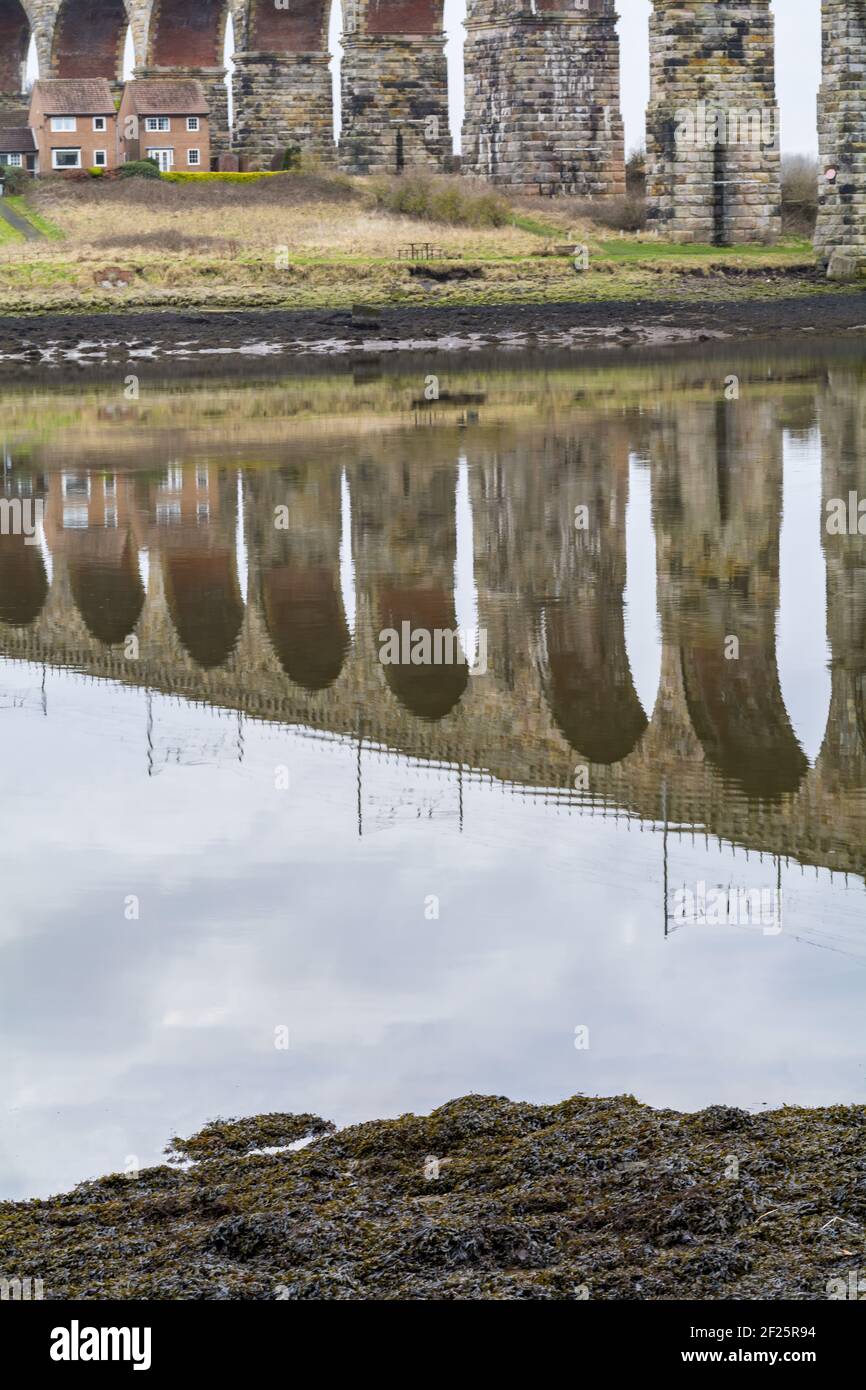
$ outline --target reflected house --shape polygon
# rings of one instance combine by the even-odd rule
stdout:
[[[541,556],[547,570],[538,600],[540,628],[540,658],[545,695],[557,726],[574,751],[593,764],[612,765],[631,754],[649,725],[635,687],[626,646],[624,602],[626,575],[626,517],[629,477],[629,443],[627,431],[608,421],[604,430],[551,440],[545,452],[539,490],[545,499]]]
[[[203,669],[223,666],[235,648],[243,623],[244,606],[238,582],[235,557],[236,487],[234,475],[199,464],[173,462],[167,466],[163,480],[151,488],[147,501],[148,546],[159,553],[167,606],[177,635],[190,657]]]
[[[130,481],[111,473],[63,472],[50,478],[45,528],[52,555],[65,564],[73,600],[90,634],[109,647],[120,643],[134,630],[143,609],[145,593],[138,566],[137,546],[133,531],[134,511]]]
[[[364,589],[377,653],[381,650],[385,631],[401,634],[406,623],[410,633],[455,633],[457,626],[455,596],[457,463],[451,457],[444,461],[432,459],[430,437],[422,434],[416,443],[411,437],[383,441],[376,459],[363,460],[351,473],[357,571]],[[414,664],[408,661],[382,663],[384,679],[401,706],[422,720],[436,722],[455,710],[468,685],[469,668],[459,642],[454,643],[455,660]],[[410,457],[416,447],[421,457]]]
[[[658,490],[657,525],[664,640],[679,648],[683,687],[691,723],[709,761],[726,778],[751,799],[770,800],[797,790],[809,766],[784,706],[776,658],[776,617],[779,605],[779,525],[782,473],[781,433],[774,403],[743,400],[733,403],[691,403],[662,418],[655,447],[662,474]]]
[[[339,677],[351,641],[339,583],[341,528],[341,470],[335,465],[315,467],[301,466],[250,476],[246,484],[250,504],[250,549],[259,562],[258,591],[268,635],[281,666],[292,681],[312,694],[330,687]],[[287,507],[287,526],[276,527],[276,508]]]

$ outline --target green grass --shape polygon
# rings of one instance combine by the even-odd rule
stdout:
[[[605,259],[634,262],[650,262],[667,259],[680,259],[712,261],[743,257],[751,259],[765,259],[770,263],[777,263],[779,257],[800,257],[813,258],[811,243],[804,239],[791,238],[768,246],[756,244],[743,244],[728,246],[716,246],[700,243],[679,243],[650,240],[646,241],[637,241],[625,238],[605,239],[597,244]]]
[[[546,239],[554,238],[562,242],[566,241],[567,237],[563,229],[522,214],[515,214],[512,219],[512,224],[519,229]]]
[[[7,197],[8,206],[21,217],[27,221],[47,238],[54,240],[63,240],[63,234],[61,230],[32,208],[23,195],[16,195]]]

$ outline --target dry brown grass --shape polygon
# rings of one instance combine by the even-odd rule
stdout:
[[[395,214],[376,207],[372,190],[351,179],[329,179],[306,175],[254,184],[180,184],[125,180],[102,184],[91,183],[45,184],[35,191],[35,204],[41,213],[64,232],[64,243],[54,243],[48,253],[56,256],[61,244],[65,260],[113,251],[181,254],[185,252],[228,256],[273,256],[275,247],[287,246],[291,254],[325,260],[333,257],[392,258],[408,241],[430,241],[459,256],[521,256],[538,249],[538,237],[514,227],[461,227]],[[31,247],[28,254],[46,255],[46,246]]]

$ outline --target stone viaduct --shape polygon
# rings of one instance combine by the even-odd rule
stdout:
[[[831,689],[822,745],[810,766],[790,719],[777,657],[784,437],[787,431],[821,438],[823,500],[863,489],[866,478],[866,408],[861,369],[835,366],[809,388],[766,391],[735,403],[671,392],[650,409],[492,423],[456,440],[446,426],[361,434],[331,451],[314,432],[277,446],[273,467],[240,468],[237,439],[202,450],[201,434],[148,436],[150,453],[115,474],[116,449],[75,451],[68,434],[26,451],[9,476],[45,500],[44,547],[28,546],[21,535],[0,536],[0,657],[63,667],[360,743],[378,756],[397,753],[498,781],[510,790],[658,825],[663,803],[672,826],[836,870],[866,875],[866,589],[862,537],[823,535]],[[636,459],[649,473],[662,668],[655,698],[638,695],[625,622],[626,525]],[[465,664],[388,667],[379,661],[378,636],[384,627],[462,627],[458,555],[471,556],[478,623],[487,633],[489,670],[470,677]],[[576,533],[572,517],[582,502],[598,522],[586,536]],[[739,661],[724,660],[724,640],[733,631],[740,637]],[[126,660],[123,641],[130,631],[140,638],[140,656]],[[275,529],[274,507],[288,505],[291,528]],[[577,766],[588,769],[588,788],[575,791]]]
[[[32,34],[41,76],[103,76],[120,83],[127,32],[131,32],[137,75],[195,75],[208,92],[212,108],[212,146],[216,156],[232,147],[246,168],[270,167],[291,146],[355,173],[397,173],[412,167],[442,168],[451,152],[442,0],[342,0],[342,133],[335,146],[328,32],[332,0],[0,0],[0,109],[20,106],[25,61]],[[647,181],[650,224],[668,238],[716,243],[772,239],[781,231],[779,129],[771,0],[654,0],[650,26],[650,99],[647,114]],[[616,0],[468,0],[465,52],[465,112],[462,163],[465,172],[520,191],[616,197],[625,191]],[[822,0],[823,69],[818,118],[822,167],[816,249],[827,264],[836,253],[857,263],[866,253],[866,0]],[[230,129],[224,50],[228,15],[234,31],[233,124]]]

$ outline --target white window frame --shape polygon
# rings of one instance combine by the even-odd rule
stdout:
[[[170,118],[166,116],[149,116],[145,118],[145,131],[151,133],[157,132],[162,133],[170,132],[171,128]]]
[[[146,147],[146,157],[156,159],[161,172],[168,172],[174,168],[174,151],[173,147]],[[162,155],[168,156],[167,160],[160,159]]]
[[[188,132],[193,133],[197,133],[200,128],[199,116],[188,116],[186,127]]]
[[[99,116],[94,116],[93,121],[92,128],[94,132],[107,132],[107,117],[103,115]]]
[[[10,167],[22,167],[22,155],[19,153],[10,153],[4,156],[0,156],[0,163],[6,164]]]
[[[72,133],[77,131],[77,120],[75,116],[55,116],[50,117],[50,128],[53,133]]]
[[[107,167],[107,151],[104,149],[94,149],[93,154],[93,167]]]
[[[73,169],[79,169],[82,167],[81,160],[81,149],[76,147],[66,147],[62,148],[52,148],[51,152],[52,158],[52,168],[60,170]],[[76,163],[72,164],[67,163],[59,164],[56,157],[61,154],[74,154],[76,157]]]
[[[201,162],[200,150],[197,146],[189,149],[187,153],[187,162],[190,167],[195,167],[200,166]]]

